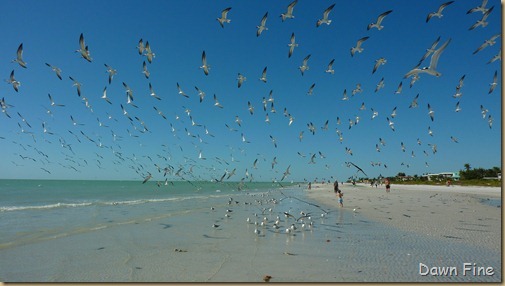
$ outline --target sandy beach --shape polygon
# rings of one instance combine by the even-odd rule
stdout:
[[[391,185],[391,193],[386,193],[384,185],[376,187],[363,184],[352,185],[344,184],[339,187],[344,194],[344,208],[360,214],[371,220],[379,222],[407,231],[431,237],[449,239],[453,241],[484,247],[497,251],[501,251],[501,203],[497,206],[487,202],[494,202],[501,201],[501,188],[493,187],[452,186],[410,185]],[[312,189],[308,191],[308,197],[327,205],[339,206],[333,188],[333,184],[313,184]]]
[[[0,239],[0,281],[17,282],[243,282],[263,283],[264,277],[271,277],[270,282],[501,282],[501,196],[499,188],[458,188],[392,185],[391,193],[386,194],[384,187],[377,189],[361,185],[343,185],[344,207],[339,207],[331,184],[322,185],[314,184],[310,191],[305,185],[244,191],[223,188],[192,193],[180,186],[170,193],[147,193],[135,196],[138,184],[95,182],[91,185],[97,190],[97,202],[60,205],[48,202],[42,207],[5,208],[1,214],[2,235]],[[458,267],[458,275],[421,275],[420,263],[434,267],[443,266]],[[475,263],[479,266],[492,267],[494,275],[463,275],[463,263]],[[117,196],[120,191],[124,199],[111,203],[108,198]],[[63,182],[55,182],[48,190],[54,191]],[[83,182],[82,188],[90,187],[89,182]],[[70,191],[80,190],[75,185]],[[64,192],[64,198],[72,197]]]

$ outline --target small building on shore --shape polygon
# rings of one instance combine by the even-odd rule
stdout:
[[[439,180],[451,179],[456,181],[460,179],[460,177],[459,172],[443,172],[439,173],[430,173],[422,175],[422,177],[426,177],[428,181]]]

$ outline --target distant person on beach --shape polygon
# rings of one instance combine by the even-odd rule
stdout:
[[[337,194],[338,198],[338,202],[341,208],[342,206],[343,208],[343,194],[339,189]]]
[[[308,185],[308,189],[311,190],[311,182],[309,182]]]
[[[334,183],[334,191],[336,194],[339,190],[338,183],[337,179]]]
[[[386,188],[386,192],[389,193],[390,191],[390,181],[387,177],[385,180]]]
[[[453,184],[452,183],[451,179],[448,179],[446,183],[446,186],[449,187]]]

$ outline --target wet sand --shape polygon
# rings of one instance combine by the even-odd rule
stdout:
[[[495,251],[501,251],[501,188],[493,187],[452,186],[408,185],[391,185],[391,193],[386,193],[384,185],[376,187],[360,184],[353,186],[349,183],[339,187],[344,194],[344,208],[360,214],[371,220],[383,223],[405,231],[414,232],[425,236],[450,239],[457,242],[468,243],[475,246],[482,246]],[[309,198],[329,205],[338,206],[337,198],[333,190],[333,184],[313,184],[312,189],[308,191]]]

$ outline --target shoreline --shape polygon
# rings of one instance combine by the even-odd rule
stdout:
[[[461,243],[468,243],[474,246],[484,247],[501,253],[501,201],[498,207],[482,203],[487,200],[501,200],[501,188],[497,187],[443,186],[421,185],[391,185],[391,193],[386,193],[385,186],[373,187],[369,185],[361,184],[355,185],[346,184],[338,186],[344,194],[344,210],[357,212],[371,220],[391,226],[405,231],[412,232],[433,238],[448,239]],[[307,195],[310,199],[331,207],[339,209],[337,197],[334,193],[332,183],[312,184],[312,189],[307,191]]]

